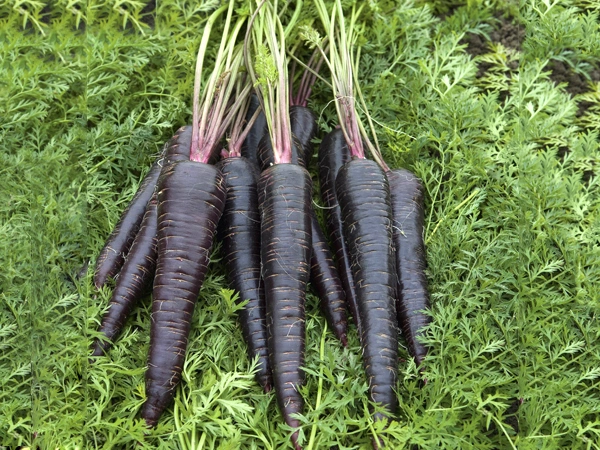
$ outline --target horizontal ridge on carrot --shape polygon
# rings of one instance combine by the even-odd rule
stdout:
[[[390,200],[392,204],[393,236],[396,258],[396,268],[398,280],[397,291],[397,319],[408,345],[408,351],[422,371],[423,361],[427,353],[427,347],[418,340],[432,319],[425,311],[430,308],[429,295],[425,271],[426,265],[425,246],[423,240],[424,206],[424,189],[420,180],[411,172],[405,169],[390,170],[383,158],[377,138],[377,134],[359,86],[357,82],[357,92],[368,122],[374,142],[369,139],[365,128],[360,120],[358,124],[362,135],[374,159],[386,174],[390,189]]]
[[[369,392],[371,400],[384,406],[393,415],[396,411],[398,403],[395,391],[397,376],[398,354],[398,335],[395,302],[397,280],[391,230],[392,216],[389,187],[384,173],[376,163],[370,160],[357,158],[352,160],[341,168],[336,181],[336,189],[342,213],[344,234],[348,246],[359,305],[359,312],[361,319],[362,335],[363,361],[369,381]]]
[[[330,250],[325,237],[313,210],[311,215],[312,229],[312,243],[311,274],[310,281],[320,300],[320,306],[331,328],[335,335],[342,343],[346,347],[347,341],[346,297]]]
[[[277,400],[287,424],[296,429],[301,423],[290,415],[303,412],[304,402],[297,388],[304,383],[304,373],[301,368],[304,364],[305,334],[305,294],[310,275],[311,238],[312,234],[310,216],[306,206],[310,202],[311,180],[305,169],[297,165],[283,163],[274,165],[262,173],[258,186],[261,193],[261,233],[262,239],[261,256],[263,267],[263,278],[265,285],[269,350]],[[294,434],[291,439],[297,440]]]
[[[258,371],[256,375],[258,381],[265,391],[271,391],[271,371],[268,359],[267,336],[265,317],[264,287],[261,282],[260,241],[260,218],[258,206],[257,180],[259,176],[258,171],[253,164],[243,157],[234,158],[230,157],[216,164],[224,176],[227,193],[225,208],[221,221],[220,228],[224,261],[231,281],[231,287],[238,292],[240,301],[247,300],[247,304],[239,312],[239,320],[248,349],[249,358],[259,357]]]
[[[156,183],[159,177],[162,165],[162,158],[154,162],[150,170],[143,180],[138,190],[129,204],[122,214],[120,219],[107,240],[97,259],[94,277],[94,286],[99,289],[105,285],[109,279],[114,278],[120,271],[125,261],[126,256],[129,251],[141,224],[147,205],[151,198],[155,190]]]
[[[162,166],[167,162],[179,159],[189,159],[189,151],[191,140],[191,126],[185,126],[180,128],[172,138],[165,144],[161,156],[153,164],[150,170],[143,180],[135,195],[123,213],[100,253],[98,257],[95,271],[94,282],[97,289],[104,286],[109,278],[115,278],[121,269],[141,224],[147,205],[155,190]]]
[[[408,345],[409,352],[415,359],[416,363],[420,366],[427,353],[427,347],[417,339],[430,321],[430,317],[422,312],[430,307],[425,271],[426,265],[423,231],[424,216],[423,205],[424,190],[421,181],[410,171],[403,169],[395,169],[386,173],[390,185],[393,216],[393,236],[396,249],[396,260],[399,283],[398,287],[397,310],[398,320]]]
[[[225,202],[225,189],[222,176],[216,167],[194,161],[177,161],[164,166],[158,185],[158,257],[153,292],[150,351],[146,376],[146,391],[147,399],[142,408],[142,416],[148,424],[154,426],[172,398],[174,389],[180,379],[194,307],[207,270],[212,244]]]

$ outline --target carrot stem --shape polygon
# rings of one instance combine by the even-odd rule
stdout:
[[[190,160],[207,163],[235,114],[231,114],[231,105],[229,100],[235,87],[238,73],[242,65],[242,57],[241,46],[236,45],[236,38],[246,19],[245,17],[239,17],[231,29],[231,21],[236,1],[230,0],[228,6],[220,8],[210,18],[214,20],[205,28],[198,55],[194,88],[193,125]],[[227,8],[227,12],[223,33],[217,54],[213,71],[209,77],[201,94],[201,83],[202,61],[205,55],[206,48],[212,25],[216,19]],[[233,102],[236,107],[240,107],[239,103]]]
[[[249,23],[246,35],[245,50],[246,64],[256,90],[267,121],[269,134],[273,146],[274,164],[290,163],[292,159],[292,136],[289,115],[290,96],[289,91],[285,38],[286,33],[277,14],[276,9],[271,2],[260,1]],[[253,50],[254,61],[250,61],[250,49]],[[291,20],[298,17],[298,8]],[[288,33],[291,28],[291,22],[287,27]]]
[[[351,153],[353,157],[364,159],[365,155],[360,131],[359,120],[355,108],[353,62],[351,48],[355,44],[354,25],[354,20],[348,30],[346,27],[341,2],[337,0],[329,16],[323,0],[314,0],[329,42],[329,58],[326,57],[322,42],[315,44],[320,50],[326,63],[329,67],[332,75],[332,84],[336,109],[339,119],[339,123]]]
[[[195,155],[198,153],[199,141],[199,132],[200,102],[200,98],[201,78],[204,58],[213,24],[217,19],[228,7],[224,6],[216,10],[209,18],[205,26],[202,38],[197,57],[195,75],[193,101],[193,113],[192,136],[191,151],[190,153]]]

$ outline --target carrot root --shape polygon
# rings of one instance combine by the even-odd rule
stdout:
[[[109,308],[101,321],[100,331],[107,337],[107,341],[96,340],[93,345],[94,350],[92,356],[101,356],[112,346],[112,342],[117,337],[138,300],[142,297],[153,279],[156,264],[157,248],[156,230],[157,226],[157,201],[155,195],[149,202],[139,231],[136,236],[122,269],[117,278],[115,288],[111,297]]]
[[[146,374],[146,400],[142,407],[141,415],[149,426],[155,426],[164,410],[173,398],[175,388],[180,380],[195,303],[206,274],[212,245],[219,220],[223,211],[226,193],[222,176],[218,169],[212,166],[187,160],[170,163],[164,167],[158,182],[158,258],[154,283],[148,368]]]
[[[361,345],[363,352],[363,362],[369,383],[369,395],[372,401],[385,407],[391,417],[397,411],[398,399],[394,390],[397,381],[398,351],[398,334],[395,302],[397,281],[394,250],[392,238],[392,213],[389,186],[384,172],[375,162],[364,159],[353,159],[341,168],[336,179],[336,190],[342,214],[344,236],[348,244],[352,272],[355,284],[362,327]],[[378,413],[374,415],[376,419],[388,419],[384,414]]]
[[[259,176],[258,168],[244,157],[235,157],[222,160],[217,166],[223,174],[227,191],[225,207],[219,226],[219,232],[224,260],[231,282],[232,288],[238,292],[240,301],[247,299],[247,303],[239,313],[239,320],[248,349],[249,359],[259,356],[259,364],[256,379],[266,392],[270,391],[272,385],[270,364],[268,359],[267,338],[265,315],[264,287],[261,280],[260,241],[260,218],[258,205],[257,181]]]
[[[265,289],[269,354],[272,368],[275,391],[279,407],[287,424],[293,428],[298,428],[301,423],[291,415],[303,411],[304,401],[297,388],[304,383],[304,374],[301,368],[304,364],[305,336],[305,294],[310,275],[311,242],[312,230],[309,209],[312,185],[308,172],[302,167],[292,164],[277,164],[265,170],[261,175],[259,182],[259,200],[261,216],[261,256]],[[293,444],[298,448],[297,432],[292,435]]]
[[[396,262],[399,282],[398,286],[397,309],[398,320],[408,345],[409,352],[415,359],[417,366],[421,364],[427,353],[427,347],[416,339],[422,331],[430,322],[430,317],[422,312],[430,307],[425,270],[426,266],[425,251],[423,236],[424,213],[423,208],[424,189],[419,179],[410,171],[402,169],[396,169],[386,173],[390,185],[393,215],[393,237],[396,250]]]

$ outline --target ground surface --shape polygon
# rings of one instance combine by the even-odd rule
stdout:
[[[426,385],[402,347],[398,391],[402,409],[384,437],[392,448],[453,449],[600,449],[600,147],[600,21],[593,2],[583,0],[514,2],[369,1],[362,18],[367,23],[359,79],[390,165],[414,170],[426,187],[426,241],[433,321],[425,339],[432,349],[425,365]],[[94,258],[165,140],[191,117],[192,70],[204,21],[219,1],[166,0],[155,2],[57,0],[43,9],[41,1],[0,5],[0,156],[1,160],[0,251],[0,446],[43,448],[165,448],[273,449],[288,446],[288,434],[271,395],[263,394],[254,382],[218,255],[198,301],[183,382],[158,428],[147,435],[137,415],[144,398],[144,372],[149,340],[149,298],[138,308],[112,352],[92,366],[88,361],[89,347],[111,290],[96,291],[81,267]],[[365,380],[355,328],[344,351],[325,328],[314,296],[308,304],[306,411],[302,419],[304,448],[370,448],[373,434],[382,431],[368,419]],[[331,93],[323,83],[316,85],[312,102],[324,130],[334,125]],[[310,2],[305,2],[304,21],[314,16]]]

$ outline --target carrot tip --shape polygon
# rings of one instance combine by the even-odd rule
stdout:
[[[372,439],[373,448],[374,450],[378,450],[383,447],[383,442],[381,438],[376,437]]]
[[[154,428],[157,425],[158,421],[153,419],[150,419],[146,418],[145,420],[146,426],[150,428]]]
[[[298,442],[298,440],[299,432],[297,431],[292,434],[291,439],[293,445],[295,449],[296,450],[302,450],[302,448]]]
[[[146,426],[149,428],[154,428],[158,423],[162,411],[155,407],[151,405],[146,401],[142,407],[141,413],[141,417],[145,420]]]
[[[347,348],[348,346],[348,341],[347,336],[344,332],[340,337],[340,341],[341,341],[343,346]]]
[[[97,357],[105,355],[105,352],[101,345],[97,340],[94,344],[94,350],[91,356],[93,357]]]

